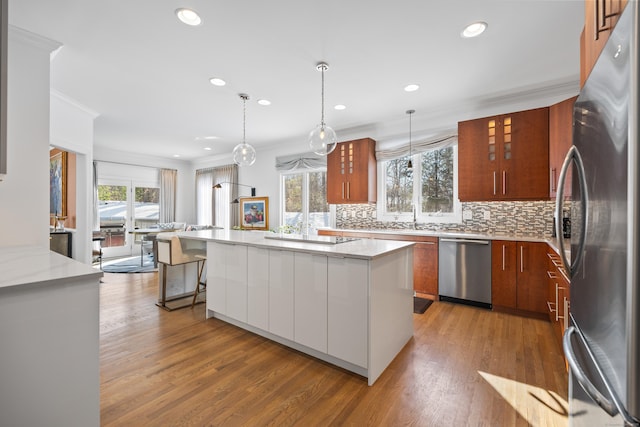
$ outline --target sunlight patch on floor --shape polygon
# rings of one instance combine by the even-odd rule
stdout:
[[[524,418],[528,421],[529,425],[533,427],[562,426],[567,426],[568,402],[553,391],[548,390],[484,372],[477,371],[501,396],[506,401]]]

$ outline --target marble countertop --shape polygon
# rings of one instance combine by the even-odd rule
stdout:
[[[388,240],[358,239],[337,244],[315,243],[304,241],[276,240],[272,238],[265,238],[265,236],[274,237],[274,233],[267,231],[212,230],[198,230],[200,231],[179,232],[175,233],[181,238],[232,244],[237,244],[274,249],[291,250],[309,253],[322,254],[332,256],[339,256],[347,258],[373,259],[415,244],[413,242]]]
[[[96,270],[90,266],[51,251],[47,248],[28,246],[18,246],[14,247],[0,247],[0,270],[2,274],[0,278],[0,289],[6,289],[18,286],[29,285],[49,285],[67,283],[71,280],[96,278],[96,285],[99,278],[103,276],[102,271]]]
[[[427,230],[399,229],[346,229],[324,228],[324,230],[333,231],[372,233],[386,234],[389,235],[395,234],[408,235],[425,236],[443,238],[462,238],[473,239],[496,240],[516,241],[537,242],[547,243],[553,250],[559,254],[560,248],[558,238],[532,236],[515,233],[515,234],[476,233],[454,232],[433,231]],[[570,240],[565,238],[564,242],[565,252],[570,260]]]

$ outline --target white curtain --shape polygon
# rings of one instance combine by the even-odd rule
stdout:
[[[276,170],[280,171],[284,171],[298,169],[317,169],[326,168],[327,162],[327,156],[321,156],[312,152],[307,152],[298,154],[286,156],[276,157]]]
[[[176,199],[176,190],[177,170],[171,169],[160,169],[160,204],[159,223],[167,223],[175,221]]]
[[[411,148],[412,154],[420,153],[436,149],[439,149],[456,145],[458,141],[458,136],[456,131],[452,130],[439,133],[425,138],[421,138],[416,141],[412,141]],[[381,147],[376,150],[376,157],[377,161],[382,161],[391,160],[404,157],[409,155],[410,150],[408,138],[406,142],[398,146],[386,148]]]
[[[100,224],[98,198],[98,163],[95,161],[93,161],[93,226],[92,230],[96,231],[100,231]]]
[[[200,169],[196,171],[196,216],[198,225],[214,225],[229,229],[239,224],[238,205],[230,202],[238,197],[238,187],[237,183],[238,173],[238,166],[234,164],[213,168]],[[222,188],[216,189],[212,188],[215,184],[220,184]]]

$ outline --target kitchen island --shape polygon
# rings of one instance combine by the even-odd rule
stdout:
[[[100,426],[99,321],[99,281],[104,273],[91,267],[42,247],[18,246],[0,248],[0,335],[2,342],[0,349],[0,426]]]
[[[227,230],[204,230],[193,232],[178,232],[179,238],[205,241],[207,253],[207,318],[214,317],[363,376],[371,386],[413,335],[413,243],[409,242],[357,239],[340,242],[305,240],[297,241],[267,232]]]

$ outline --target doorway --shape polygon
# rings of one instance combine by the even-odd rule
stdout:
[[[113,179],[101,179],[98,183],[98,210],[101,234],[105,239],[102,244],[104,257],[108,258],[128,256],[139,253],[140,247],[140,241],[136,239],[132,231],[136,229],[146,229],[157,225],[159,220],[159,196],[160,190],[157,182],[149,182]]]

